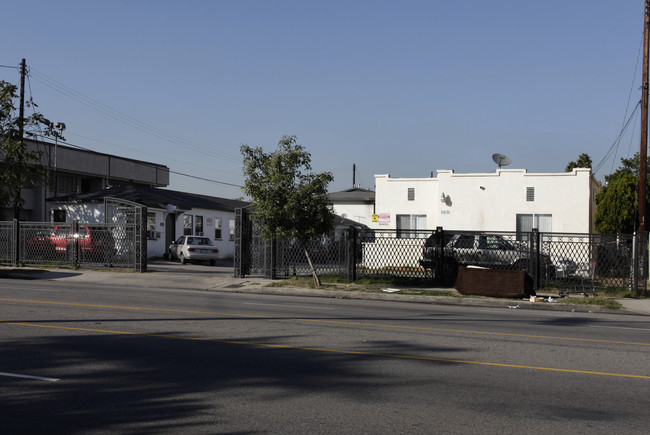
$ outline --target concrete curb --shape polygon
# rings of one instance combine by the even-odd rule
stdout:
[[[140,274],[129,272],[59,269],[37,269],[0,267],[0,278],[19,279],[37,279],[68,282],[72,284],[125,285],[147,288],[158,288],[201,291],[212,291],[311,297],[323,297],[344,299],[397,301],[401,302],[511,309],[519,309],[587,313],[606,313],[617,314],[650,315],[650,300],[615,299],[623,305],[622,309],[614,310],[595,305],[540,302],[523,300],[477,297],[429,296],[354,290],[332,290],[292,287],[269,287],[271,280],[260,278],[233,278],[228,268],[182,270],[164,269],[165,265],[160,265],[161,270],[157,270],[154,265],[149,272]],[[452,289],[438,289],[443,291],[456,292]]]

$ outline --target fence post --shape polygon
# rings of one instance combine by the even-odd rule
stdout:
[[[14,267],[18,266],[20,247],[20,221],[14,217],[12,227],[12,238],[13,236],[11,247],[12,252],[11,253],[11,261]]]
[[[541,245],[539,242],[540,240],[539,229],[533,228],[530,234],[530,254],[528,260],[528,269],[533,279],[533,289],[538,291],[541,286],[541,266],[542,256],[540,255]]]
[[[638,296],[647,296],[648,255],[648,241],[647,232],[640,232],[638,233],[634,233],[633,240],[632,274],[631,291],[635,293]]]
[[[70,256],[69,260],[73,269],[76,269],[79,265],[79,236],[79,220],[74,220],[71,225],[69,238],[70,236],[72,239],[70,244],[71,250],[69,254]]]
[[[435,277],[434,282],[436,286],[442,286],[444,282],[444,275],[443,277],[444,269],[444,231],[442,226],[438,226],[434,232],[435,238],[434,236],[435,245],[433,246],[435,263]]]
[[[241,253],[242,249],[242,208],[235,208],[235,238],[234,261],[234,272],[233,276],[237,278],[243,278],[244,276],[242,268],[242,257]]]
[[[356,281],[357,277],[356,271],[357,259],[357,229],[352,226],[345,230],[345,236],[346,250],[345,248],[346,256],[346,279],[351,282]]]

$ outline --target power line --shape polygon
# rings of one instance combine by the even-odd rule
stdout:
[[[154,136],[171,144],[192,149],[210,156],[225,160],[241,163],[241,158],[235,156],[231,154],[215,151],[204,146],[160,129],[110,107],[79,92],[70,87],[63,84],[31,68],[29,73],[39,82],[61,94],[97,111],[117,121]]]
[[[243,186],[237,184],[225,182],[221,181],[193,175],[187,174],[182,172],[176,171],[169,169],[169,173],[195,179],[232,187],[243,188]],[[64,140],[59,140],[59,144],[60,143],[67,146],[85,151],[92,152],[97,152],[88,148],[70,143]],[[165,165],[156,164],[139,160],[137,161],[144,166],[147,166],[156,169],[160,167]]]
[[[621,140],[625,132],[634,118],[641,105],[640,100],[632,112],[627,120],[622,127],[620,132],[618,136],[610,147],[608,151],[601,161],[597,164],[593,170],[593,173],[596,174],[602,167],[610,157],[614,155],[617,150]]]

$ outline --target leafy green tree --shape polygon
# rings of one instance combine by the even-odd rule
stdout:
[[[245,179],[244,192],[252,198],[253,207],[252,218],[260,222],[263,229],[263,239],[268,240],[280,237],[295,239],[300,245],[310,265],[315,284],[320,287],[320,280],[315,270],[306,246],[309,239],[331,233],[334,226],[334,216],[328,204],[327,186],[334,179],[330,172],[312,173],[311,156],[303,146],[296,144],[296,136],[283,136],[278,145],[277,150],[271,153],[265,153],[260,147],[252,148],[246,145],[240,146],[243,157]]]
[[[592,161],[589,155],[585,153],[581,153],[579,156],[577,161],[572,161],[568,163],[565,169],[565,172],[571,172],[575,168],[592,168]]]
[[[621,166],[613,173],[605,176],[606,184],[596,196],[595,230],[601,233],[614,234],[618,233],[629,234],[635,232],[638,225],[638,198],[639,166],[640,158],[638,152],[631,158],[621,158]],[[650,196],[650,182],[646,189],[646,205]]]
[[[46,121],[40,113],[35,113],[21,120],[14,103],[18,98],[16,86],[4,81],[0,81],[0,195],[0,215],[7,206],[14,209],[14,218],[19,219],[25,202],[21,195],[21,188],[36,186],[46,183],[47,175],[41,163],[42,152],[36,151],[28,151],[26,145],[21,136],[21,123],[24,131],[33,128]],[[38,107],[30,100],[25,103],[25,107]],[[49,135],[46,131],[45,135]]]

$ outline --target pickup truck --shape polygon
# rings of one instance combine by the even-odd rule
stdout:
[[[98,226],[84,226],[79,228],[79,232],[74,234],[70,234],[70,226],[60,226],[56,225],[49,237],[56,253],[65,254],[69,251],[73,243],[78,243],[78,249],[81,254],[92,261],[104,261],[106,255],[114,255],[116,251],[114,238],[110,230],[106,228]]]

